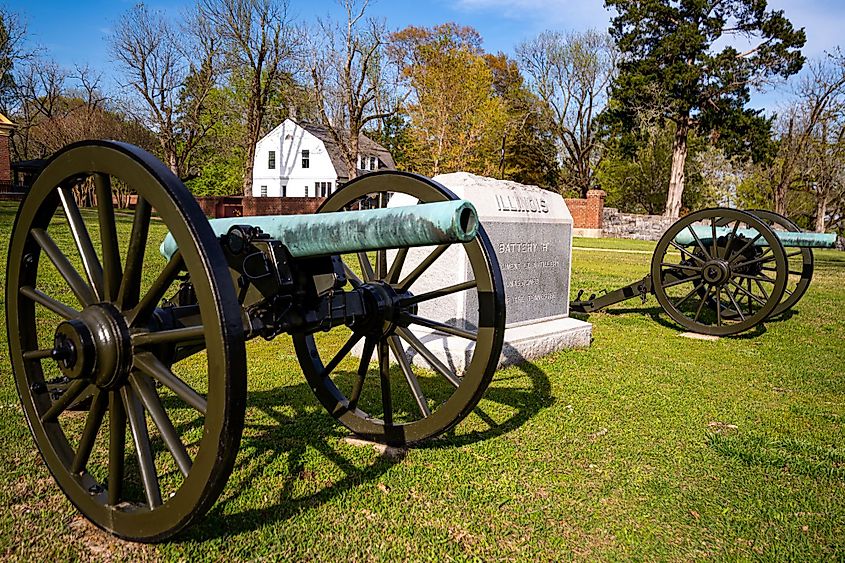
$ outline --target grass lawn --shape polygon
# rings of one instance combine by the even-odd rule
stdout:
[[[88,524],[65,499],[41,462],[18,404],[5,341],[0,348],[0,555],[7,559],[248,560],[254,559],[429,560],[691,559],[695,558],[842,559],[845,552],[845,253],[817,251],[816,278],[790,319],[768,323],[763,331],[715,341],[688,340],[660,311],[653,297],[643,305],[636,299],[591,316],[594,340],[590,349],[565,352],[499,372],[478,410],[443,439],[392,457],[344,442],[347,432],[318,406],[300,373],[289,338],[249,343],[249,400],[242,448],[228,487],[206,518],[170,543],[148,546],[117,541]],[[613,289],[643,276],[651,255],[583,250],[574,251],[572,289]],[[16,207],[0,203],[0,256],[5,256]],[[577,239],[574,246],[650,250],[653,243]],[[149,255],[155,253],[161,228],[154,228]]]

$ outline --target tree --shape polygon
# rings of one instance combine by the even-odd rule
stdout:
[[[517,53],[521,67],[528,77],[532,90],[540,99],[539,109],[542,118],[550,124],[559,145],[559,156],[564,170],[564,179],[584,197],[592,185],[592,176],[601,154],[601,146],[598,140],[595,119],[604,107],[607,89],[616,72],[617,50],[608,36],[591,30],[581,33],[566,34],[547,30],[537,37],[518,46]]]
[[[243,194],[252,196],[252,179],[256,144],[261,137],[266,113],[273,95],[281,89],[281,83],[291,78],[287,67],[291,66],[297,45],[289,16],[287,1],[267,0],[198,0],[198,12],[209,21],[211,32],[221,41],[229,82],[244,93],[242,110],[245,124]]]
[[[668,195],[664,214],[669,217],[678,217],[684,186],[684,171],[688,150],[687,141],[693,131],[706,137],[740,121],[735,116],[745,111],[751,89],[774,77],[787,77],[798,72],[804,63],[800,50],[806,40],[803,29],[795,30],[782,11],[768,11],[766,0],[605,0],[606,7],[617,10],[610,29],[622,55],[618,76],[612,88],[612,96],[616,101],[613,118],[630,124],[633,108],[645,105],[662,108],[664,118],[675,125]],[[749,48],[741,52],[731,45],[718,47],[736,38],[751,43]]]
[[[398,62],[410,89],[406,110],[411,122],[410,136],[413,155],[412,169],[430,175],[460,170],[493,176],[499,171],[501,140],[506,128],[507,114],[504,102],[493,91],[493,74],[483,57],[480,48],[480,37],[475,30],[453,24],[443,24],[430,29],[409,27],[392,35],[391,53]]]
[[[349,180],[357,176],[360,134],[368,124],[391,117],[397,110],[402,100],[394,97],[392,103],[378,104],[385,99],[385,83],[388,74],[385,55],[385,32],[383,23],[370,19],[363,19],[370,0],[339,0],[347,18],[342,25],[330,20],[320,20],[314,33],[308,35],[315,39],[308,50],[311,54],[308,64],[308,72],[311,78],[316,104],[323,124],[329,131],[339,149]]]
[[[0,89],[6,92],[13,84],[13,71],[15,64],[31,59],[33,53],[25,48],[24,42],[27,32],[26,25],[17,14],[4,7],[0,7]]]
[[[214,120],[203,119],[209,109],[206,100],[219,75],[219,45],[206,19],[199,15],[181,26],[176,25],[161,12],[150,11],[144,4],[138,4],[123,16],[110,38],[111,53],[123,71],[127,86],[134,94],[139,117],[149,128],[156,131],[163,159],[174,174],[185,180],[193,175],[192,159],[199,144],[208,132],[208,123]]]
[[[543,119],[539,100],[528,88],[516,62],[502,53],[496,55],[488,54],[483,56],[493,74],[493,93],[504,102],[507,117],[502,148],[500,177],[526,184],[538,185],[553,190],[557,190],[560,173],[554,136],[550,130],[548,122]]]

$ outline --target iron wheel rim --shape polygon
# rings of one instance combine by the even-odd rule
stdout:
[[[239,308],[219,243],[194,199],[177,178],[152,155],[128,144],[103,141],[87,141],[71,145],[54,155],[19,208],[10,244],[7,274],[7,331],[17,388],[34,440],[51,474],[70,501],[96,525],[117,536],[136,541],[159,541],[173,536],[207,511],[218,497],[231,473],[242,430],[245,405],[245,348]],[[107,178],[110,191],[112,179],[119,179],[135,189],[140,198],[133,220],[133,237],[136,222],[141,230],[150,217],[138,208],[153,208],[180,243],[182,261],[200,297],[198,304],[208,357],[206,409],[202,422],[202,434],[186,474],[175,492],[157,504],[149,471],[160,485],[158,470],[138,453],[138,467],[147,467],[146,477],[142,476],[146,506],[123,496],[126,467],[120,462],[122,480],[104,483],[89,473],[87,464],[77,473],[71,468],[78,450],[69,440],[58,419],[42,421],[53,402],[36,391],[44,376],[40,361],[27,360],[22,354],[39,346],[34,326],[36,303],[22,294],[20,288],[37,284],[39,258],[47,252],[33,239],[33,229],[45,229],[62,204],[56,194],[69,178],[92,175]],[[143,418],[149,443],[150,413],[139,389],[146,388],[145,398],[152,399],[147,384],[152,380],[137,366],[164,363],[157,353],[136,344],[134,333],[131,342],[131,375],[109,390],[89,382],[99,395],[108,392],[108,425],[124,416],[123,451],[126,460],[130,443],[145,449],[140,422]],[[110,295],[97,294],[97,302],[115,302],[122,291],[123,279],[120,291],[112,285]],[[132,300],[124,300],[128,308],[118,307],[127,320]],[[93,400],[85,426],[93,414],[98,399]],[[145,262],[141,252],[137,285]],[[110,273],[104,267],[102,292]],[[33,254],[35,267],[23,265]],[[112,452],[111,432],[107,452]]]
[[[760,219],[749,213],[729,208],[712,208],[693,213],[675,222],[663,235],[657,245],[652,259],[651,274],[654,294],[663,310],[676,322],[688,330],[702,334],[725,336],[741,333],[763,322],[780,302],[786,282],[786,257],[781,242],[773,231]],[[703,241],[696,237],[694,242],[685,249],[675,242],[676,236],[686,230],[693,232],[692,225],[703,221],[705,227],[715,228],[743,224],[757,233],[755,242],[741,241],[720,246],[712,236]],[[763,276],[755,280],[741,270],[751,266],[741,255],[756,244],[758,239],[763,239],[766,259],[770,256],[775,265],[776,277],[768,280]],[[737,288],[738,279],[772,286],[768,290],[764,289],[754,297],[747,296],[744,288]],[[749,314],[743,313],[734,296],[740,293],[748,299]],[[708,318],[702,313],[709,308],[715,313],[715,322],[707,322]],[[731,304],[727,307],[722,307],[722,293],[727,287],[726,298]],[[713,277],[709,279],[703,274],[710,265],[714,267]],[[670,295],[667,289],[679,287],[676,295]],[[670,253],[679,252],[680,260],[670,257]],[[707,305],[711,292],[716,299]],[[752,286],[752,295],[758,290]]]
[[[355,434],[369,440],[398,446],[411,445],[441,434],[458,424],[475,408],[492,379],[500,357],[504,334],[505,314],[503,284],[493,248],[483,228],[479,225],[477,238],[462,245],[472,268],[477,286],[468,290],[477,292],[480,302],[486,306],[486,313],[479,317],[475,346],[460,383],[446,400],[432,408],[430,414],[425,415],[420,405],[420,418],[411,422],[395,423],[371,417],[355,405],[350,409],[350,398],[328,377],[322,377],[325,366],[317,344],[312,335],[294,335],[293,339],[296,351],[307,381],[323,406],[340,422]],[[457,199],[455,195],[440,184],[418,175],[391,171],[368,174],[350,182],[324,202],[318,212],[330,212],[340,210],[370,194],[393,192],[415,197],[420,202],[437,202]],[[410,344],[404,334],[398,334],[403,350]],[[379,339],[374,354],[378,353],[380,346],[391,346]],[[384,251],[384,269],[388,270],[386,252]],[[399,358],[395,352],[388,351],[395,359]],[[383,369],[382,360],[379,360],[379,370]],[[392,287],[400,283],[394,279]],[[400,268],[396,278],[404,271]]]

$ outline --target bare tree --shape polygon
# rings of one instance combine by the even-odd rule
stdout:
[[[277,92],[285,78],[289,76],[288,67],[292,62],[296,47],[295,35],[288,13],[287,1],[265,0],[198,0],[198,12],[208,20],[212,31],[222,42],[226,65],[231,80],[245,85],[245,108],[246,136],[244,143],[246,157],[243,186],[245,195],[251,195],[255,148],[262,132],[262,125],[272,95]]]
[[[340,149],[349,180],[357,176],[360,134],[367,124],[386,118],[395,113],[404,98],[389,95],[396,90],[386,87],[388,70],[384,50],[386,33],[383,23],[372,19],[363,19],[370,0],[340,0],[340,5],[345,10],[346,21],[341,23],[328,20],[318,20],[317,33],[307,34],[314,39],[309,47],[310,57],[306,62],[321,119]]]
[[[605,34],[591,30],[581,33],[566,34],[552,31],[547,31],[517,47],[517,55],[520,66],[527,76],[530,87],[541,101],[540,107],[544,118],[552,127],[558,140],[561,160],[565,172],[583,197],[592,184],[593,171],[601,155],[601,148],[596,133],[596,118],[606,104],[608,87],[616,72],[617,51],[610,37]]]
[[[831,135],[838,136],[832,123],[845,110],[845,58],[841,52],[837,51],[808,64],[808,72],[799,85],[795,100],[786,110],[780,120],[780,140],[777,158],[767,171],[774,210],[782,215],[787,215],[787,200],[791,190],[800,189],[812,180],[812,167],[819,171],[819,147],[831,143]],[[815,165],[811,162],[811,147],[816,152]],[[826,188],[821,188],[820,196],[827,192]],[[825,143],[819,144],[819,140],[824,137]],[[835,158],[824,160],[834,163]],[[817,222],[819,214],[815,213]]]
[[[156,132],[164,160],[172,171],[181,178],[190,177],[192,156],[198,144],[211,127],[213,120],[207,116],[209,108],[205,101],[210,91],[215,87],[219,66],[219,43],[206,20],[198,16],[181,26],[165,17],[164,13],[151,11],[142,4],[138,4],[121,19],[110,39],[112,54],[123,70],[127,87],[135,94],[140,119]]]

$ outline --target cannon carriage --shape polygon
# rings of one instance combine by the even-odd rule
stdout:
[[[220,494],[232,470],[244,424],[246,397],[246,340],[290,335],[306,381],[322,405],[352,432],[373,441],[402,446],[423,441],[450,429],[474,409],[492,378],[501,351],[505,318],[502,282],[493,249],[472,207],[435,182],[407,173],[375,173],[348,183],[313,215],[209,222],[182,183],[152,155],[124,143],[93,141],[74,144],[53,156],[19,209],[10,243],[6,295],[8,341],[16,384],[30,428],[48,469],[72,503],[96,525],[119,537],[139,541],[161,541],[180,531],[207,511]],[[454,244],[466,253],[473,277],[465,283],[414,293],[414,285],[432,263]],[[459,292],[476,292],[479,305],[478,325],[470,328],[423,317],[418,304]],[[420,325],[474,341],[467,367],[458,373],[436,356],[413,330]],[[72,185],[92,181],[99,203],[96,214],[81,212],[73,198]],[[131,189],[138,197],[133,214],[125,218],[111,206],[115,189]],[[410,247],[431,248],[420,263],[405,263]],[[418,204],[387,209],[387,202],[398,192]],[[160,257],[146,251],[150,242],[163,239]],[[414,354],[429,364],[422,370],[410,360]]]
[[[502,350],[505,321],[504,287],[494,251],[472,206],[432,180],[399,172],[370,174],[352,181],[330,197],[315,215],[207,220],[190,193],[160,161],[136,147],[112,141],[88,141],[69,146],[53,156],[20,207],[9,245],[6,294],[7,333],[16,385],[31,432],[48,469],[71,502],[94,524],[121,538],[146,542],[167,540],[201,517],[216,501],[232,471],[244,426],[247,389],[246,341],[290,335],[305,381],[328,412],[354,433],[375,442],[403,446],[428,440],[455,426],[475,408],[493,377]],[[641,281],[601,297],[572,303],[572,309],[588,312],[634,296],[654,293],[667,313],[681,325],[700,332],[731,335],[790,308],[806,290],[812,275],[812,236],[793,240],[802,247],[787,253],[772,226],[795,230],[784,218],[729,210],[709,210],[688,216],[672,226],[657,246],[650,274]],[[461,292],[474,292],[478,310],[474,326],[425,318],[419,305]],[[415,285],[448,249],[464,251],[472,274],[467,282],[415,291]],[[465,368],[457,371],[430,349],[414,327],[471,340]],[[98,203],[96,212],[81,212],[73,198],[73,185],[90,181]],[[138,198],[132,214],[118,213],[111,203],[116,190],[131,190]],[[421,258],[410,260],[410,248],[427,247]],[[149,243],[160,240],[160,253],[147,253]],[[390,207],[390,200],[417,203]]]
[[[570,305],[570,312],[591,313],[637,296],[644,300],[653,293],[664,312],[674,321],[691,332],[716,336],[734,335],[757,327],[766,320],[786,313],[803,297],[812,279],[814,262],[813,248],[833,247],[837,237],[833,234],[805,233],[789,219],[770,211],[760,210],[748,212],[727,208],[711,208],[689,214],[672,224],[659,240],[652,257],[650,273],[643,278],[624,287],[582,300],[584,290]]]

